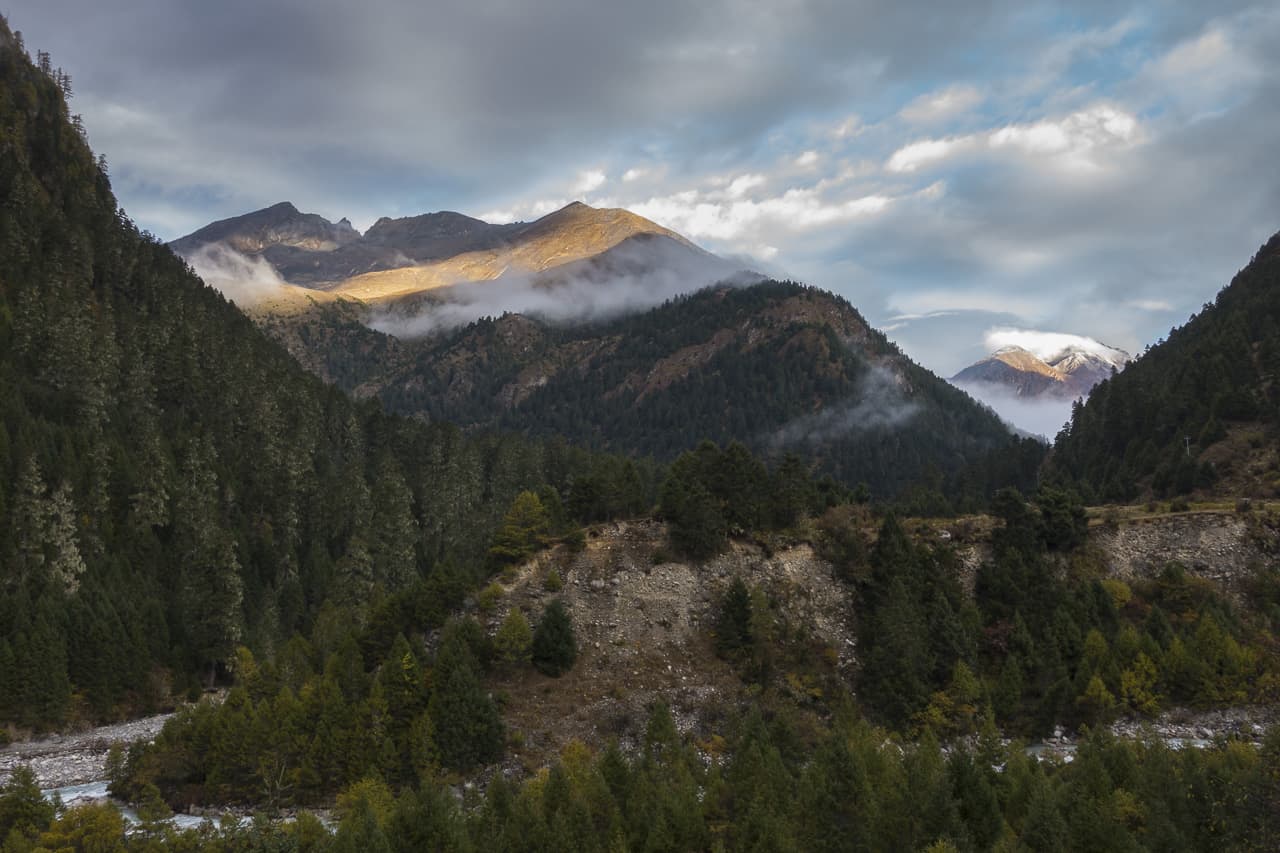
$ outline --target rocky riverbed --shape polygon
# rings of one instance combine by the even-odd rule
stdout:
[[[1260,745],[1269,730],[1280,723],[1280,708],[1269,706],[1235,706],[1211,711],[1195,711],[1184,708],[1175,708],[1164,712],[1154,719],[1120,719],[1108,726],[1115,736],[1125,738],[1157,738],[1174,748],[1201,748],[1209,746],[1224,738],[1235,738]],[[1068,761],[1076,747],[1078,739],[1059,728],[1049,737],[1028,747],[1036,755],[1067,757]]]
[[[6,781],[15,767],[27,764],[34,772],[42,789],[60,788],[101,781],[105,778],[105,765],[108,752],[114,743],[130,744],[136,741],[153,739],[172,714],[161,714],[117,724],[93,728],[82,732],[51,735],[42,739],[15,743],[0,749],[0,782]]]

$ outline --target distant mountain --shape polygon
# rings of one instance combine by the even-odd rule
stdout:
[[[318,215],[301,213],[288,201],[273,206],[241,216],[214,222],[185,237],[171,243],[171,248],[180,254],[186,254],[208,244],[223,243],[240,252],[247,254],[259,253],[274,248],[294,249],[312,252],[329,252],[359,240],[360,235],[345,218],[334,224]]]
[[[267,261],[285,282],[371,303],[387,302],[459,284],[539,276],[564,265],[589,260],[643,236],[654,253],[648,268],[671,261],[673,253],[682,256],[682,266],[695,259],[712,274],[703,284],[736,271],[735,266],[707,253],[676,233],[623,209],[598,209],[576,202],[530,223],[493,224],[458,213],[446,211],[399,219],[381,218],[362,236],[344,220],[334,224],[315,214],[302,214],[288,202],[212,224],[170,244],[175,251],[188,256],[207,246],[220,244]]]
[[[1067,345],[1042,356],[1020,346],[1004,346],[986,358],[964,369],[951,378],[951,382],[962,387],[991,386],[1020,398],[1051,398],[1071,400],[1088,394],[1096,384],[1111,375],[1111,371],[1121,369],[1130,361],[1128,353],[1084,338],[1087,343]]]
[[[1051,471],[1101,498],[1128,499],[1147,493],[1164,496],[1202,490],[1280,497],[1280,366],[1280,236],[1270,239],[1212,303],[1118,374],[1098,384],[1087,401],[1074,412],[1068,430],[1061,435],[1051,457]]]

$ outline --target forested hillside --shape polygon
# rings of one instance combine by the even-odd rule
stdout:
[[[1216,488],[1268,496],[1280,493],[1280,465],[1275,454],[1280,414],[1280,238],[1277,233],[1208,305],[1118,375],[1096,386],[1087,402],[1075,409],[1070,425],[1059,435],[1052,458],[1052,470],[1078,485],[1089,496],[1104,500],[1131,500],[1147,490],[1159,496]]]
[[[360,308],[348,302],[319,306],[304,316],[263,318],[264,326],[312,368],[359,394],[377,396],[392,411],[460,424],[465,429],[501,428],[535,436],[557,436],[593,448],[668,460],[706,438],[724,445],[737,439],[763,455],[801,454],[851,488],[864,483],[877,499],[900,498],[912,491],[945,496],[963,505],[981,505],[1004,484],[1033,489],[1042,449],[1035,442],[1015,439],[992,412],[908,359],[846,301],[830,293],[789,282],[768,282],[748,287],[715,287],[671,300],[658,308],[597,323],[565,325],[516,314],[482,320],[447,334],[416,341],[391,339],[359,326]]]
[[[518,492],[545,486],[566,491],[574,473],[622,470],[564,446],[499,437],[464,438],[458,430],[385,416],[377,404],[353,404],[343,393],[314,379],[169,250],[131,225],[113,198],[104,162],[96,161],[67,105],[71,82],[42,53],[34,66],[17,38],[0,22],[0,483],[0,722],[46,727],[76,715],[99,718],[163,705],[172,691],[215,677],[238,643],[265,653],[310,624],[325,601],[338,608],[397,594],[414,604],[420,617],[447,610],[477,577],[493,532]],[[657,494],[652,467],[629,464],[628,481],[646,507]]]

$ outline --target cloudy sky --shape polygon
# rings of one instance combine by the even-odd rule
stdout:
[[[1280,225],[1280,7],[1273,2],[979,2],[942,4],[797,0],[602,3],[598,0],[470,0],[456,3],[244,0],[9,0],[9,22],[73,76],[73,111],[83,115],[93,146],[106,155],[120,201],[141,226],[168,240],[214,220],[281,201],[365,228],[376,218],[450,208],[492,219],[530,219],[573,199],[636,210],[716,250],[842,293],[925,365],[947,376],[979,355],[992,330],[1012,328],[1086,334],[1136,353],[1209,299]]]

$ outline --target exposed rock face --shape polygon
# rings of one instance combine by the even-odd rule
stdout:
[[[666,544],[666,526],[650,520],[603,525],[578,555],[545,555],[525,566],[488,622],[494,632],[511,607],[522,607],[534,624],[548,601],[562,597],[571,615],[578,639],[579,657],[575,667],[546,692],[544,678],[516,676],[501,685],[508,696],[507,722],[522,733],[527,749],[548,755],[575,738],[598,745],[614,735],[626,741],[641,730],[651,705],[660,698],[670,704],[678,726],[686,732],[705,733],[711,721],[743,697],[743,685],[729,665],[715,656],[710,635],[723,592],[736,575],[750,586],[760,586],[779,602],[788,625],[808,632],[814,644],[828,649],[842,672],[854,664],[853,600],[850,588],[834,579],[831,567],[804,544],[766,555],[758,546],[736,542],[730,551],[701,565],[664,559],[654,564]],[[564,582],[562,590],[547,591],[544,581],[554,566]]]
[[[1123,579],[1152,577],[1158,575],[1170,561],[1179,563],[1192,573],[1214,581],[1230,592],[1247,574],[1251,565],[1269,558],[1247,518],[1228,513],[1192,513],[1126,523],[1114,528],[1100,527],[1091,531],[1091,540],[1106,556],[1109,575]]]

